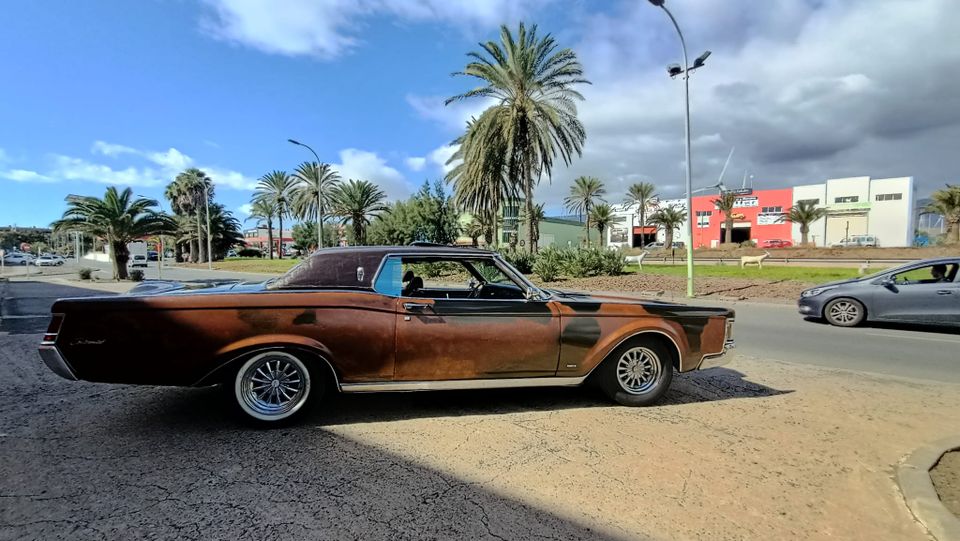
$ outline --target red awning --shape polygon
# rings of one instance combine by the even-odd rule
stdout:
[[[643,234],[647,235],[651,235],[656,234],[657,230],[656,226],[647,226],[643,227],[635,226],[633,229],[633,234],[638,235]]]

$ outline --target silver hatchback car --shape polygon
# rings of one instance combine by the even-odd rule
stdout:
[[[914,262],[856,279],[828,283],[803,291],[798,302],[799,312],[805,316],[823,318],[831,324],[844,327],[856,326],[865,321],[881,321],[941,325],[960,326],[960,282],[957,278],[960,267],[960,258],[938,258]]]

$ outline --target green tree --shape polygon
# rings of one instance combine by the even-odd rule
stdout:
[[[114,271],[114,279],[126,279],[128,275],[126,266],[129,259],[128,243],[134,240],[171,231],[174,226],[170,218],[154,209],[159,203],[155,200],[143,198],[132,199],[133,195],[130,187],[118,192],[116,187],[110,186],[102,199],[90,196],[71,196],[67,198],[68,207],[61,219],[54,222],[52,226],[55,231],[80,231],[96,237],[104,238],[109,245]]]
[[[668,249],[673,246],[673,239],[674,231],[682,226],[687,217],[687,212],[683,207],[669,206],[661,207],[650,216],[650,222],[659,228],[663,229],[665,233],[665,238],[664,247]]]
[[[237,245],[243,245],[244,241],[240,223],[233,215],[231,211],[226,210],[224,206],[218,203],[212,203],[210,206],[210,223],[211,245],[213,252],[210,256],[216,260],[223,259],[229,249]]]
[[[725,234],[724,243],[728,244],[732,242],[732,234],[734,218],[733,213],[737,200],[737,195],[732,192],[722,192],[719,197],[711,201],[718,210],[724,214]]]
[[[545,217],[544,203],[533,205],[532,212],[533,213],[528,215],[526,209],[522,210],[519,217],[521,222],[527,225],[534,233],[534,242],[539,243],[539,224]]]
[[[326,211],[332,207],[333,190],[341,181],[339,174],[333,169],[330,164],[313,162],[304,162],[298,166],[293,176],[299,181],[293,191],[293,202],[292,206],[293,214],[298,219],[305,220],[312,217],[319,223],[324,223]],[[314,229],[317,235],[317,247],[323,248],[325,244],[322,231]],[[306,245],[301,247],[306,250]]]
[[[165,197],[170,201],[174,214],[192,217],[195,222],[195,235],[190,241],[191,262],[206,262],[206,246],[202,233],[204,229],[201,222],[206,209],[205,204],[213,200],[214,190],[212,181],[204,171],[196,168],[188,168],[179,174],[167,187],[165,191]]]
[[[471,244],[474,248],[479,246],[478,239],[484,235],[486,229],[482,222],[475,217],[464,227],[464,234],[471,239]]]
[[[496,101],[477,119],[475,135],[490,143],[487,148],[502,145],[508,178],[513,185],[521,187],[528,215],[533,212],[533,187],[543,175],[550,177],[555,159],[559,155],[568,166],[575,155],[581,155],[586,133],[577,116],[576,101],[584,99],[574,86],[589,83],[583,76],[582,66],[571,49],[560,49],[551,34],[539,38],[535,24],[528,30],[522,22],[515,37],[505,25],[501,26],[500,43],[489,41],[481,45],[481,50],[468,53],[471,60],[460,74],[479,80],[480,86],[446,100],[446,104],[471,98],[491,99]],[[528,228],[529,250],[537,251],[531,221]]]
[[[362,245],[366,243],[366,229],[371,219],[390,209],[386,204],[386,194],[374,184],[365,180],[351,180],[337,186],[334,192],[334,208],[336,215],[341,218],[341,223],[351,222],[353,230],[355,242]]]
[[[565,207],[571,212],[578,214],[581,218],[586,217],[585,228],[587,234],[586,244],[589,248],[590,242],[591,216],[591,209],[596,203],[604,201],[603,196],[607,193],[601,180],[595,177],[582,176],[575,179],[573,184],[570,189],[570,194],[564,200]]]
[[[801,241],[801,245],[805,246],[808,242],[808,236],[811,224],[816,221],[822,218],[826,215],[826,209],[817,207],[813,201],[801,200],[793,206],[789,208],[787,213],[781,219],[800,225]],[[732,226],[728,225],[728,229]]]
[[[273,234],[273,226],[274,206],[268,201],[264,199],[255,199],[252,201],[250,213],[247,220],[257,220],[256,224],[258,228],[264,223],[268,232],[268,247],[267,252],[272,260]]]
[[[274,170],[260,178],[254,193],[255,200],[266,201],[273,210],[273,214],[277,216],[280,233],[280,240],[277,255],[280,260],[283,256],[283,218],[290,215],[293,192],[296,181],[284,171]],[[271,235],[271,245],[270,250],[272,259],[273,244]]]
[[[644,182],[632,184],[628,189],[624,204],[628,206],[637,205],[638,211],[639,224],[641,228],[646,226],[647,211],[657,200],[659,196],[655,192],[656,188],[652,183]],[[645,244],[646,240],[641,233],[641,245]]]
[[[591,209],[590,220],[595,228],[599,231],[600,235],[601,246],[605,246],[605,239],[604,232],[617,220],[611,208],[607,203],[597,205]]]
[[[960,185],[947,185],[946,188],[940,189],[933,193],[931,197],[931,202],[924,210],[928,213],[938,214],[942,215],[947,225],[946,240],[949,243],[955,243],[960,242]]]

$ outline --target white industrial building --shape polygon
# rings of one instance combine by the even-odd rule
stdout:
[[[797,186],[793,188],[793,203],[803,200],[814,201],[817,206],[826,209],[828,215],[810,225],[809,240],[817,246],[827,246],[856,235],[870,235],[876,237],[878,246],[891,247],[907,247],[913,245],[914,233],[915,186],[913,177],[903,177],[880,179],[872,179],[868,177],[853,177],[828,180],[821,184]],[[794,224],[792,228],[793,241],[797,244],[801,238],[799,225]]]

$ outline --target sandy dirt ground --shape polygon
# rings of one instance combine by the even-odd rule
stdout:
[[[657,294],[670,298],[678,294],[684,295],[686,290],[686,277],[639,273],[616,276],[602,276],[564,279],[560,281],[543,283],[533,277],[534,283],[550,288],[573,291],[610,291],[639,292]],[[725,297],[741,299],[766,300],[774,300],[778,302],[796,302],[801,291],[815,284],[792,280],[765,280],[757,278],[720,278],[698,277],[696,281],[697,295],[701,297]]]
[[[960,518],[960,451],[954,451],[945,454],[931,471],[931,477],[937,492],[945,507],[955,514]]]
[[[939,438],[947,427],[956,427],[960,413],[960,387],[746,359],[741,359],[725,369],[678,377],[665,405],[644,410],[606,406],[438,418],[347,424],[330,428],[341,436],[381,448],[458,477],[465,482],[537,507],[611,537],[631,539],[928,539],[927,534],[907,510],[893,476],[896,464],[919,445]]]

